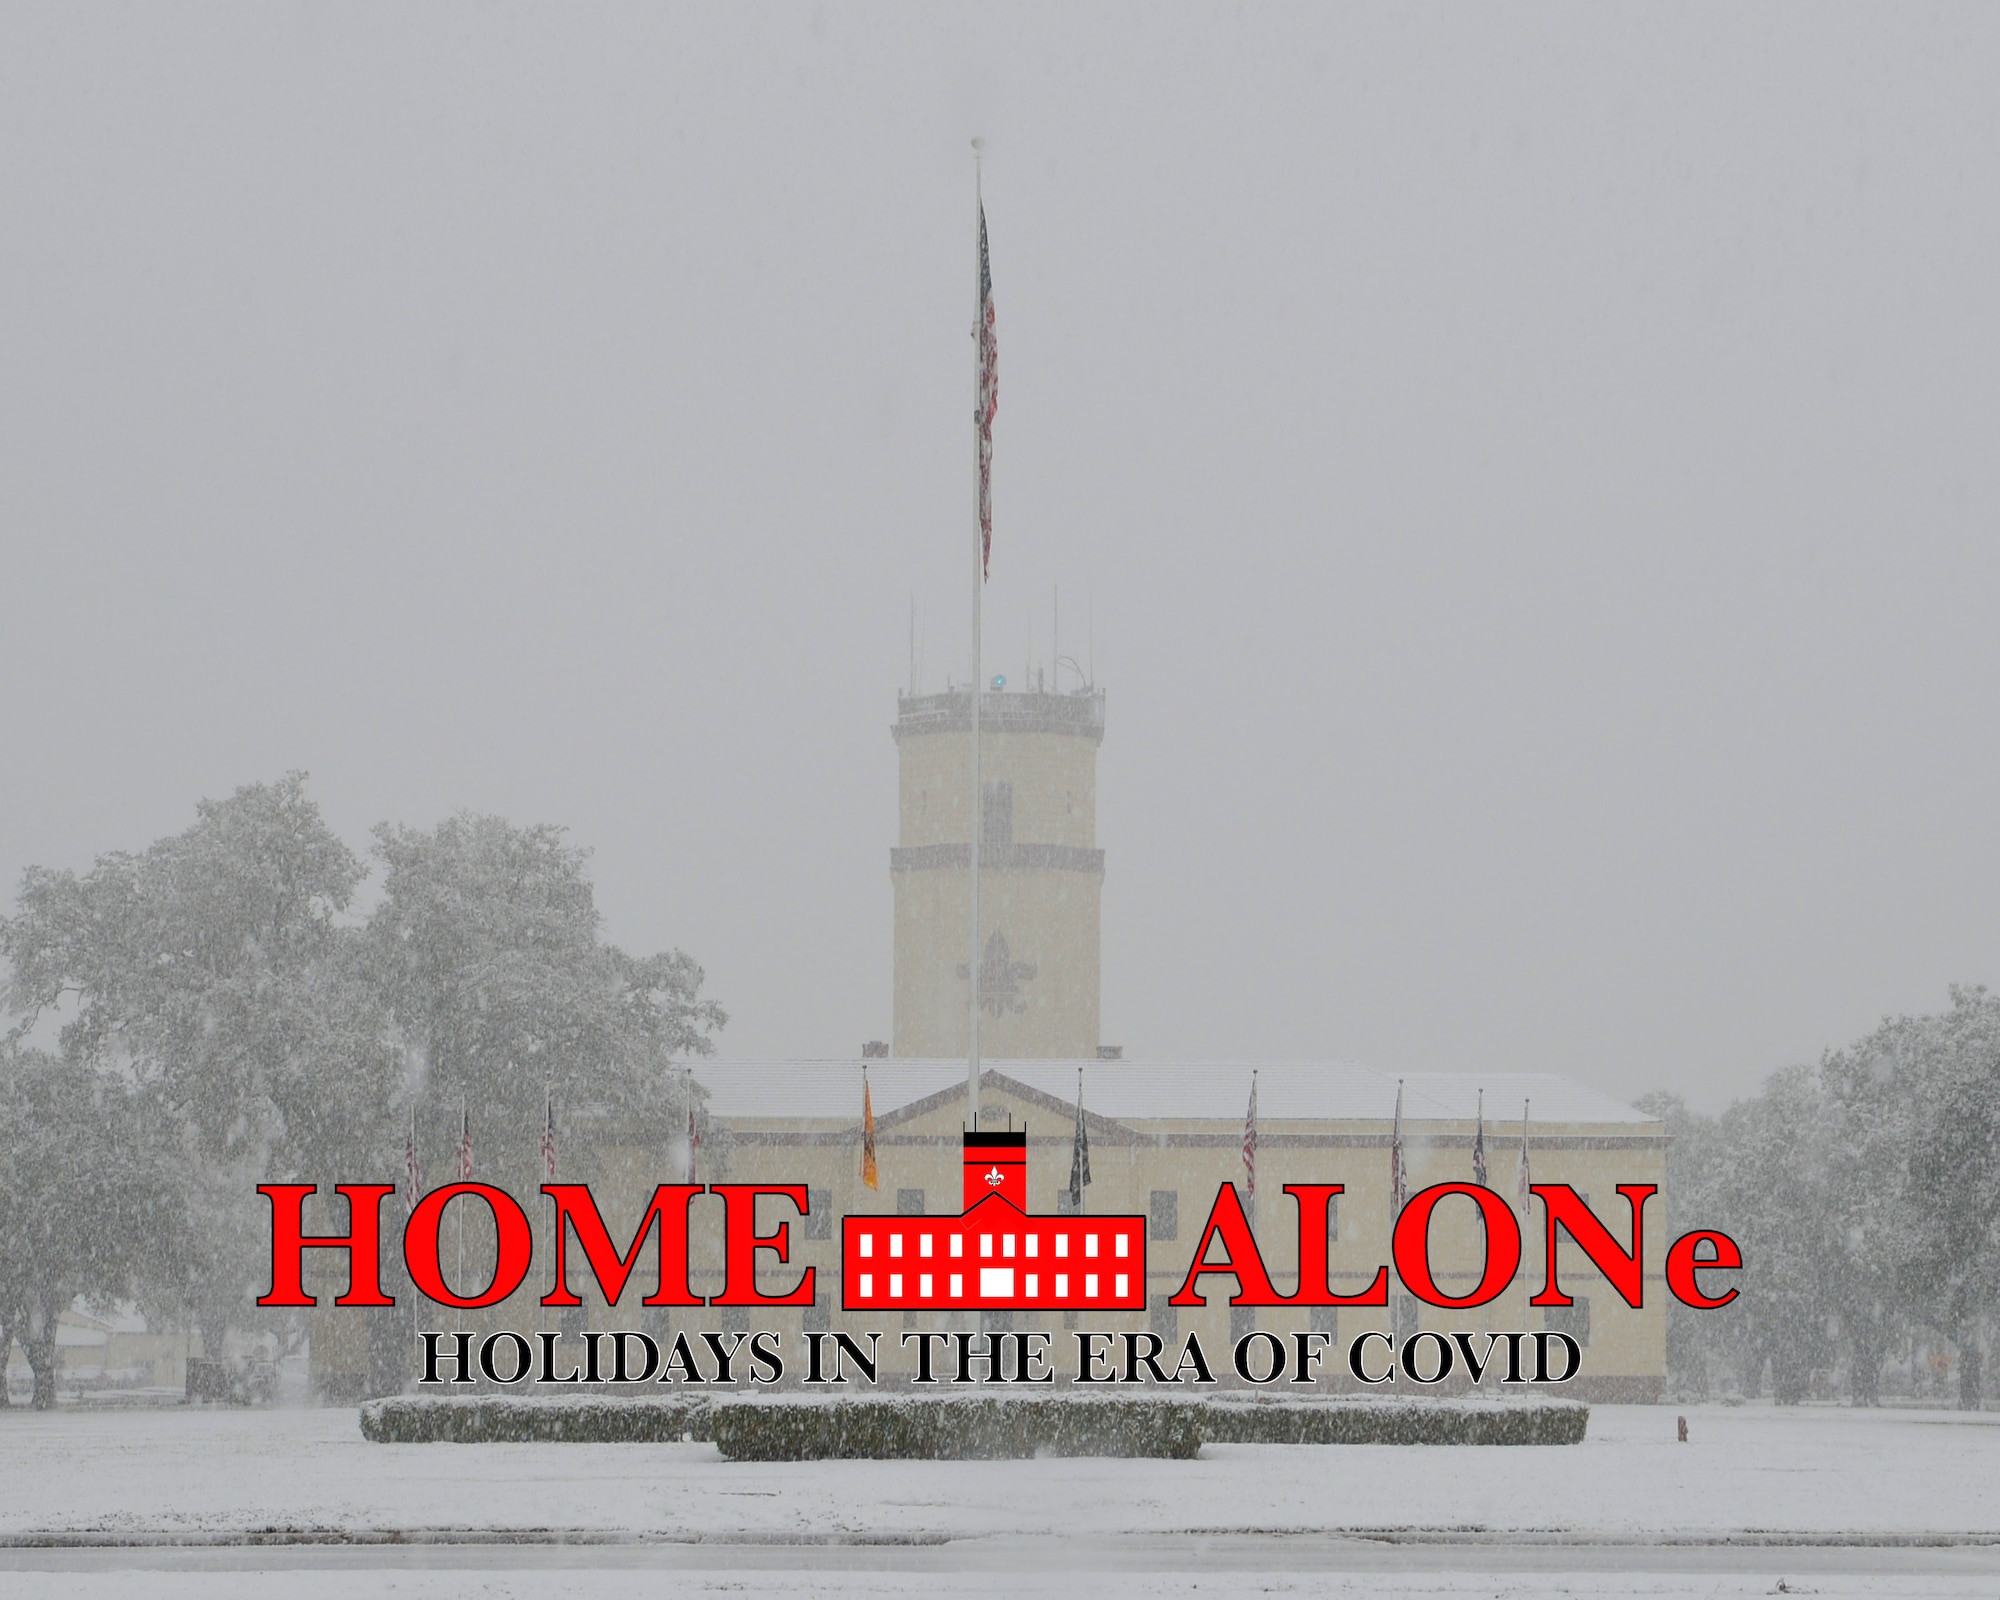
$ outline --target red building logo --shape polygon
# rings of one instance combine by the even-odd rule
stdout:
[[[964,1134],[962,1212],[958,1217],[845,1216],[842,1223],[842,1305],[847,1310],[1143,1310],[1146,1305],[1146,1218],[1135,1216],[1040,1216],[1027,1212],[1025,1131]]]

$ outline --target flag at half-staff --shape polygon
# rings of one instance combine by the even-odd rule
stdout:
[[[872,1108],[872,1096],[864,1067],[864,1108],[862,1137],[861,1180],[870,1190],[876,1190],[879,1186],[876,1145],[875,1124]]]
[[[1391,1204],[1390,1216],[1392,1227],[1401,1214],[1407,1199],[1408,1174],[1402,1129],[1403,1107],[1403,1082],[1399,1080],[1394,1115],[1390,1158]]]
[[[556,1132],[553,1116],[552,1090],[545,1088],[545,1122],[541,1146],[544,1169],[547,1181],[553,1182],[557,1177]]]
[[[461,1137],[459,1143],[459,1182],[470,1182],[473,1174],[473,1148],[469,1122],[469,1106],[462,1095],[461,1116]]]
[[[1472,1152],[1472,1165],[1475,1184],[1481,1187],[1488,1187],[1487,1164],[1483,1120],[1483,1088],[1479,1092],[1476,1129]]]
[[[1079,1213],[1083,1211],[1084,1190],[1092,1182],[1087,1128],[1082,1103],[1083,1074],[1079,1067],[1076,1115],[1068,1193],[1073,1208]]]
[[[997,410],[997,343],[987,230],[982,197],[978,204],[978,296],[976,336],[977,346],[975,422],[977,433],[978,484],[977,505],[981,539],[981,577],[989,570],[992,529],[991,479],[992,426]]]

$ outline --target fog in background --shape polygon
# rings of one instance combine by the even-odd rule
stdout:
[[[1063,642],[1103,683],[1104,1036],[1133,1056],[1341,1057],[1392,1070],[1556,1070],[1623,1094],[1666,1085],[1713,1105],[1899,1011],[1940,1009],[1948,981],[2000,982],[2000,453],[2000,12],[1991,8],[121,7],[8,5],[0,19],[0,883],[184,828],[197,798],[297,768],[350,843],[382,818],[426,826],[460,807],[565,824],[589,847],[609,935],[631,949],[688,948],[731,1015],[723,1054],[842,1055],[889,1031],[895,691],[910,680],[913,597],[925,688],[967,676],[971,499],[971,136],[985,135],[1001,365],[987,671],[1047,665],[1058,585]]]

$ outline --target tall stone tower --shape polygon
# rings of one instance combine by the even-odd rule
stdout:
[[[1095,845],[1095,761],[1103,733],[1103,692],[1090,689],[1073,692],[983,692],[981,738],[985,846],[981,875],[981,1054],[994,1058],[1093,1058],[1099,1045],[1100,913],[1104,853]],[[900,696],[895,732],[900,766],[899,844],[890,852],[895,911],[893,1049],[899,1057],[959,1057],[967,1052],[969,989],[971,694],[954,691],[935,695]]]

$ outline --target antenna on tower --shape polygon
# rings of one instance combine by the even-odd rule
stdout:
[[[913,590],[910,594],[909,629],[909,648],[910,694],[913,698],[917,691],[917,608]]]
[[[1053,602],[1051,664],[1051,672],[1058,677],[1058,692],[1061,659],[1060,642],[1060,607],[1058,582],[1053,587]]]

